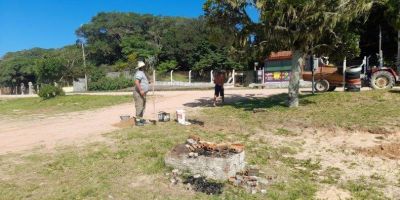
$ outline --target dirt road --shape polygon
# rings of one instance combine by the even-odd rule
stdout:
[[[86,141],[102,140],[101,134],[113,131],[117,129],[114,125],[120,121],[119,116],[123,114],[134,115],[134,104],[133,103],[124,104],[90,111],[76,112],[40,118],[34,117],[28,119],[0,120],[0,154],[28,150],[37,147],[52,148],[58,145],[73,144],[80,144]],[[206,106],[212,105],[211,98],[214,91],[208,90],[206,91],[176,91],[156,92],[156,112],[163,111],[174,113],[176,109],[183,108],[187,110],[196,109]],[[287,89],[266,89],[264,90],[226,90],[226,101],[230,102],[249,97],[261,97],[280,93],[287,92]],[[153,100],[149,98],[146,110],[146,118],[154,118]]]

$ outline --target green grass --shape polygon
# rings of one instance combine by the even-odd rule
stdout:
[[[360,93],[351,93],[335,92],[313,95],[302,95],[300,99],[300,107],[292,109],[286,107],[287,94],[281,94],[266,98],[258,98],[235,102],[218,110],[214,109],[210,109],[206,110],[206,115],[214,115],[217,119],[221,118],[218,122],[222,125],[226,125],[225,118],[231,118],[241,125],[247,125],[253,127],[266,128],[270,125],[285,127],[295,126],[296,127],[339,127],[349,129],[360,129],[376,133],[386,133],[391,127],[400,127],[400,93],[384,91],[367,91]],[[267,108],[267,112],[260,112],[256,113],[250,112],[256,108]],[[278,129],[276,134],[289,134],[283,129]],[[229,126],[235,129],[238,126]]]
[[[329,167],[326,169],[320,174],[323,178],[320,182],[326,184],[334,184],[338,183],[338,182],[340,178],[341,173],[342,173],[340,169],[338,168],[333,167]]]
[[[383,192],[377,190],[376,186],[373,185],[375,184],[370,183],[364,179],[363,178],[359,180],[353,180],[349,181],[342,186],[343,188],[348,190],[351,192],[353,199],[358,200],[370,199],[371,200],[384,200],[389,199],[384,196]]]
[[[297,134],[292,131],[288,130],[284,128],[278,128],[277,130],[276,128],[275,134],[281,136],[296,136],[299,134]]]
[[[377,91],[358,93],[331,93],[302,96],[300,108],[290,109],[283,107],[285,96],[281,95],[263,99],[253,99],[235,103],[222,107],[205,109],[189,118],[204,122],[204,126],[197,125],[181,126],[173,122],[160,123],[156,126],[134,127],[106,134],[107,143],[96,143],[79,147],[73,146],[60,148],[52,152],[37,150],[27,154],[12,154],[0,156],[0,199],[159,199],[312,199],[319,188],[319,184],[339,184],[340,170],[336,168],[328,168],[323,170],[319,160],[299,160],[292,156],[301,149],[301,141],[297,143],[284,142],[277,146],[272,145],[268,140],[261,137],[270,135],[286,137],[295,136],[290,128],[321,127],[363,128],[373,130],[383,127],[396,127],[399,106],[400,94]],[[164,155],[177,144],[183,142],[190,134],[195,134],[209,141],[240,142],[246,145],[246,160],[249,164],[259,166],[266,176],[275,177],[267,189],[267,194],[250,195],[242,189],[227,185],[223,194],[219,196],[209,196],[204,194],[188,192],[182,187],[169,187],[169,177],[164,174],[172,172],[163,162]],[[350,192],[355,199],[385,199],[380,188],[361,180],[344,182],[342,187]],[[261,113],[253,113],[252,108],[267,107],[269,112]],[[384,115],[376,115],[384,110]],[[378,181],[380,177],[372,177]]]
[[[55,114],[68,112],[79,111],[104,107],[118,104],[132,101],[132,97],[128,96],[100,96],[78,95],[71,96],[62,96],[47,100],[43,100],[39,98],[32,98],[10,99],[0,99],[0,115],[11,116],[22,116],[36,114]]]
[[[174,73],[173,74],[173,80],[176,81],[185,82],[189,82],[188,72],[176,72]],[[164,73],[158,73],[157,76],[157,80],[162,81],[170,81],[170,72],[166,72]]]

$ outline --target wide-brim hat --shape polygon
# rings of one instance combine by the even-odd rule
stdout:
[[[138,61],[137,67],[134,69],[139,69],[145,66],[145,63],[142,61]]]

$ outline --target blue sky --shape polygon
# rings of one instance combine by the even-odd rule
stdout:
[[[75,42],[76,38],[74,31],[82,24],[89,22],[91,18],[99,12],[104,11],[134,12],[139,13],[148,13],[158,15],[173,16],[196,17],[203,14],[202,7],[204,0],[0,0],[0,57],[4,55],[6,52],[32,48],[32,47],[53,48],[61,47]]]
[[[47,48],[58,48],[75,42],[76,38],[75,31],[81,24],[88,23],[93,16],[102,11],[132,12],[168,16],[196,17],[203,14],[202,6],[205,0],[0,0],[0,57],[4,55],[6,52],[15,51],[36,47]]]

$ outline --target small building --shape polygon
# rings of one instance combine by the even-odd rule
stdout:
[[[281,51],[279,52],[274,52],[269,55],[265,61],[264,70],[264,75],[265,77],[264,82],[285,82],[289,81],[290,77],[291,69],[292,56],[292,52],[290,51]]]

